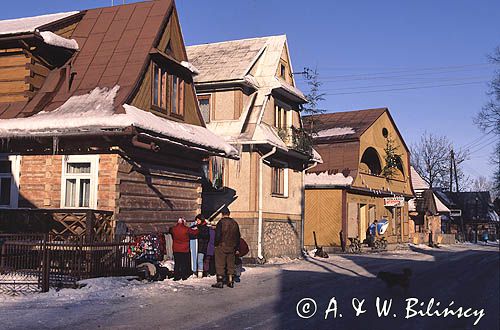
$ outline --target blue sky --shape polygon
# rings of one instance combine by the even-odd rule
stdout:
[[[458,147],[471,145],[472,154],[464,169],[473,177],[480,175],[491,176],[493,171],[487,161],[493,149],[493,137],[483,135],[472,122],[472,118],[487,100],[487,83],[493,75],[494,67],[488,63],[486,56],[500,45],[500,0],[469,1],[457,0],[435,1],[326,1],[226,0],[210,1],[178,0],[177,4],[186,45],[210,42],[279,34],[287,34],[294,70],[301,71],[305,67],[317,67],[323,82],[323,90],[329,94],[321,106],[331,112],[379,107],[388,107],[408,144],[416,142],[425,131],[447,136]],[[3,1],[0,19],[12,18],[111,5],[111,0],[42,1],[26,0],[22,2]],[[299,87],[304,87],[302,79],[298,78]]]

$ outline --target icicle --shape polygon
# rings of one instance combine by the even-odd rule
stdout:
[[[52,147],[53,151],[53,155],[56,155],[58,153],[59,145],[59,138],[56,136],[54,136],[53,139],[53,145]]]

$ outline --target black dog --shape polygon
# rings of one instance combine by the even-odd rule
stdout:
[[[404,268],[402,273],[395,273],[382,271],[377,274],[377,278],[378,278],[385,282],[388,288],[391,288],[395,286],[399,286],[403,288],[405,291],[405,293],[408,289],[410,284],[410,279],[412,272],[410,268]]]

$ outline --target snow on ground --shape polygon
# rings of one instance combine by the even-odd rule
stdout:
[[[212,290],[211,284],[215,283],[215,276],[202,278],[192,277],[184,281],[175,281],[171,279],[155,282],[139,281],[131,277],[113,277],[89,279],[80,281],[85,286],[79,289],[64,289],[58,290],[52,289],[47,293],[39,293],[20,296],[11,296],[0,293],[0,308],[18,304],[55,307],[69,304],[102,303],[118,298],[132,298],[140,300],[160,296],[182,294],[193,292],[199,294]],[[435,257],[428,252],[463,252],[469,250],[498,249],[498,242],[494,242],[487,245],[479,244],[459,244],[444,246],[440,248],[431,248],[425,245],[419,245],[409,244],[410,250],[396,250],[379,253],[359,254],[335,254],[326,259],[314,257],[314,250],[308,252],[308,259],[272,258],[263,266],[245,266],[241,277],[243,282],[247,283],[256,282],[274,276],[284,270],[297,273],[304,271],[325,272],[333,272],[347,276],[373,278],[373,274],[365,269],[359,259],[374,260],[381,264],[390,263],[394,260],[421,261],[434,261]]]

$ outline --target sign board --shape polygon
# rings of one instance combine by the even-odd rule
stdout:
[[[404,197],[386,197],[388,198],[384,198],[384,206],[391,207],[403,207],[404,205],[404,201],[405,201]]]
[[[458,209],[450,209],[450,216],[455,217],[460,217],[462,214],[462,210]]]

